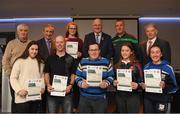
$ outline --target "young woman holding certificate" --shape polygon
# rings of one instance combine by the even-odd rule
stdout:
[[[173,69],[169,64],[167,61],[163,60],[162,49],[157,45],[153,45],[150,49],[150,54],[151,62],[145,65],[144,70],[145,85],[144,83],[143,86],[145,89],[144,101],[144,105],[145,113],[166,113],[170,112],[170,104],[172,97],[172,95],[171,94],[176,92],[178,88],[177,85]],[[159,69],[159,73],[158,71]]]
[[[129,43],[125,43],[121,46],[120,51],[120,59],[118,63],[114,65],[114,66],[116,70],[116,78],[113,83],[114,86],[117,86],[116,100],[117,108],[118,113],[137,113],[139,112],[140,100],[140,94],[139,90],[141,89],[140,86],[139,86],[142,81],[142,74],[141,67],[138,61],[136,60],[133,48],[131,44]]]
[[[10,82],[12,87],[15,92],[15,96],[16,110],[17,113],[34,113],[38,112],[39,104],[39,100],[41,100],[41,95],[44,91],[44,86],[43,67],[44,67],[42,62],[39,56],[38,51],[38,45],[36,41],[31,41],[27,46],[24,52],[15,62],[13,66],[10,78]]]

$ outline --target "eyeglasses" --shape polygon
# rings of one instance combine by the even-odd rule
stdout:
[[[70,28],[68,29],[74,30],[78,29],[76,28]]]
[[[88,51],[99,51],[99,49],[91,49]]]

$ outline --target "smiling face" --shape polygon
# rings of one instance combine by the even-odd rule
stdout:
[[[160,63],[162,55],[162,53],[160,49],[160,48],[155,46],[156,47],[152,47],[150,50],[150,56],[151,58],[153,63],[156,64]]]
[[[128,46],[125,45],[121,47],[121,55],[123,60],[127,60],[130,59],[130,55],[131,56],[133,52],[132,51]]]
[[[32,59],[36,57],[38,53],[38,45],[35,44],[33,45],[28,49],[29,53],[29,57],[33,58]]]
[[[62,52],[65,51],[65,38],[62,36],[57,36],[55,40],[55,45],[56,49],[58,52]]]
[[[29,29],[27,25],[24,25],[22,24],[18,26],[17,29],[17,33],[18,37],[21,42],[26,42],[28,39],[28,31]]]
[[[75,35],[77,31],[77,26],[75,25],[71,25],[73,24],[69,25],[68,29],[69,33],[71,36],[75,36]]]
[[[88,52],[90,59],[94,60],[98,58],[99,58],[100,54],[99,46],[96,44],[91,44],[93,45],[89,45],[89,49]]]
[[[43,34],[44,38],[48,39],[46,40],[51,40],[54,33],[54,27],[50,26],[48,26],[43,29]]]
[[[150,40],[156,37],[158,32],[156,28],[152,25],[148,25],[145,29],[145,32],[148,39]]]
[[[93,22],[92,26],[93,28],[93,32],[98,33],[102,32],[102,21],[99,19],[95,19]]]

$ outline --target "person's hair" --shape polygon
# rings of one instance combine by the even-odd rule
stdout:
[[[49,28],[50,27],[54,29],[55,29],[55,26],[51,24],[47,24],[43,26],[43,30],[44,32],[45,28]]]
[[[79,37],[78,29],[78,25],[74,22],[69,22],[66,27],[66,31],[65,36],[67,39],[69,35],[69,31],[70,25],[72,25],[76,26],[76,30],[75,37],[79,38],[77,37]]]
[[[151,26],[155,28],[157,31],[157,26],[153,23],[149,23],[145,25],[144,28],[145,30],[149,27]]]
[[[125,23],[124,19],[122,19],[118,18],[117,20],[116,18],[116,23],[120,21],[124,23],[125,25]]]
[[[99,44],[95,42],[96,43],[90,43],[88,47],[88,51],[90,47],[92,45],[97,45],[99,50],[100,50],[100,45]]]
[[[29,48],[33,45],[37,45],[38,47],[38,52],[36,56],[34,57],[37,59],[39,71],[40,71],[41,67],[41,63],[43,63],[43,62],[39,54],[39,46],[37,42],[38,41],[32,41],[27,44],[29,45],[27,45],[25,50],[21,56],[16,59],[16,60],[21,58],[22,59],[27,59],[29,56]]]
[[[150,53],[152,48],[156,47],[160,49],[160,52],[161,52],[162,56],[160,59],[163,60],[164,57],[163,57],[163,51],[160,45],[156,44],[153,45],[150,47],[150,51],[149,52]],[[151,55],[149,54],[149,56]],[[151,58],[151,57],[150,57]],[[152,59],[151,60],[152,60]]]
[[[17,30],[18,30],[22,27],[26,27],[29,31],[29,26],[28,25],[23,23],[24,24],[21,24],[17,25]]]
[[[133,47],[131,43],[126,43],[122,44],[119,51],[120,51],[120,55],[119,53],[120,58],[118,62],[118,64],[117,62],[114,66],[116,69],[119,68],[122,63],[121,61],[123,58],[121,52],[123,46],[127,46],[131,51],[132,53],[129,58],[131,63],[138,63],[138,62],[135,55]]]
[[[99,20],[101,24],[103,24],[103,20],[100,18],[94,18],[93,22],[94,24],[94,21]]]

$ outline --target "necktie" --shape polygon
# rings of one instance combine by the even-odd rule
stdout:
[[[96,34],[96,43],[100,44],[99,43],[99,34]]]
[[[151,46],[152,46],[152,41],[148,41],[149,45],[147,51],[147,55],[149,55]]]
[[[50,55],[51,52],[51,41],[48,40],[47,43],[47,45],[48,49]]]

